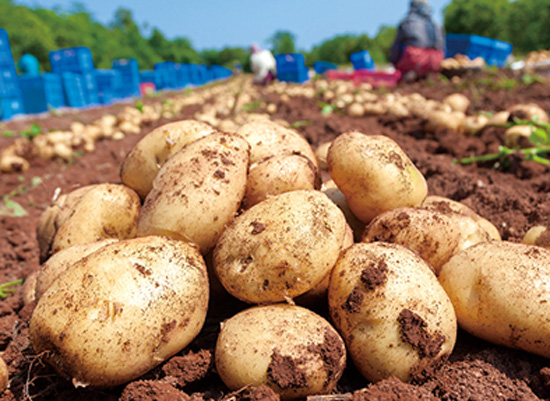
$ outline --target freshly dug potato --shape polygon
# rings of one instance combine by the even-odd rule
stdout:
[[[394,243],[403,245],[417,252],[432,268],[435,274],[438,275],[442,265],[448,261],[453,255],[470,246],[483,241],[489,241],[490,235],[470,217],[456,213],[422,208],[397,208],[384,213],[378,216],[366,227],[361,242],[373,242],[377,241]]]
[[[318,165],[313,150],[305,138],[295,131],[272,121],[265,119],[257,119],[245,124],[239,128],[237,132],[247,140],[251,147],[250,160],[251,164],[255,163],[275,155],[294,154],[299,154],[307,158],[314,163],[317,169]]]
[[[34,291],[35,291],[34,299],[38,300],[52,283],[56,280],[58,276],[79,260],[85,257],[100,248],[106,245],[118,241],[114,239],[103,239],[101,240],[88,243],[75,245],[61,250],[48,259],[38,270],[38,275],[36,278]]]
[[[522,240],[523,244],[535,245],[550,249],[550,231],[547,226],[537,225],[539,226],[534,226],[529,229],[525,234]]]
[[[510,113],[509,111],[500,111],[491,116],[488,121],[487,125],[493,126],[491,125],[502,126],[506,124],[507,124]]]
[[[334,266],[345,239],[347,226],[344,215],[336,205],[320,191],[309,190],[299,190],[273,196],[247,210],[239,216],[225,229],[214,250],[213,260],[216,273],[224,288],[236,298],[249,303],[273,303],[291,299],[310,290],[322,281]]]
[[[324,318],[305,308],[282,304],[258,306],[240,312],[223,323],[217,342],[215,353],[216,368],[223,382],[232,390],[237,390],[247,386],[267,385],[280,395],[281,400],[305,399],[308,395],[329,394],[336,385],[344,370],[346,359],[346,353],[344,343],[337,331]]]
[[[448,96],[443,99],[443,104],[449,105],[453,111],[457,111],[465,113],[470,106],[471,102],[466,96],[460,93],[455,93]]]
[[[5,362],[1,357],[0,360],[0,394],[1,394],[8,388],[9,384],[9,374],[6,363]]]
[[[465,117],[462,129],[462,133],[466,135],[476,135],[482,131],[488,123],[489,118],[483,115],[478,115],[476,116],[467,116]]]
[[[77,262],[54,281],[39,300],[30,321],[30,337],[33,348],[38,353],[45,352],[44,357],[62,376],[71,379],[75,386],[111,387],[116,386],[136,378],[156,366],[188,345],[201,329],[206,316],[209,295],[206,267],[200,254],[194,246],[184,242],[161,237],[147,237],[116,242],[105,246]]]
[[[38,277],[40,273],[40,269],[36,269],[28,275],[24,280],[21,290],[22,298],[24,305],[28,305],[36,300],[36,285]]]
[[[194,141],[215,131],[213,127],[206,123],[194,120],[184,120],[166,124],[152,131],[140,140],[126,157],[121,168],[121,179],[123,183],[133,189],[144,199],[151,189],[153,181],[159,170],[169,157],[175,154],[186,145]]]
[[[427,263],[412,251],[401,245],[384,243],[360,244],[354,245],[343,252],[334,268],[329,285],[329,307],[332,320],[344,339],[349,353],[359,371],[370,381],[378,381],[395,376],[404,382],[450,355],[455,344],[457,328],[456,318],[451,302]]]
[[[355,216],[364,223],[368,223],[376,216],[388,210],[400,207],[419,205],[427,195],[427,185],[424,177],[399,146],[390,138],[378,135],[368,136],[356,131],[350,131],[340,135],[333,141],[328,153],[327,160],[331,177],[345,196],[349,206]]]
[[[325,142],[320,145],[319,145],[315,151],[315,155],[318,162],[319,168],[322,170],[328,170],[327,160],[328,150],[331,144],[331,142]]]
[[[509,128],[505,131],[505,135],[504,142],[505,146],[512,148],[517,147],[523,148],[527,148],[533,146],[529,139],[535,129],[529,125],[514,125]]]
[[[212,249],[227,224],[232,220],[240,205],[245,192],[249,159],[249,144],[240,136],[235,134],[216,132],[190,144],[173,156],[164,164],[154,180],[153,188],[145,200],[137,225],[137,236],[160,235],[198,244],[203,255]]]
[[[455,213],[473,218],[489,235],[491,239],[501,240],[501,236],[496,226],[488,220],[482,217],[467,206],[461,203],[445,197],[432,195],[428,195],[421,205],[422,208],[426,209],[435,210],[446,214],[451,213]]]
[[[41,261],[61,250],[72,246],[109,238],[120,239],[134,238],[136,234],[136,226],[141,207],[139,197],[133,190],[123,185],[107,183],[80,188],[64,197],[60,197],[56,203],[44,211],[38,223],[37,234],[40,249]]]
[[[550,357],[550,302],[550,251],[541,247],[502,241],[491,241],[473,246],[456,255],[442,267],[439,279],[451,299],[457,315],[459,326],[473,335],[493,343],[529,352],[548,358]]]
[[[549,118],[547,112],[538,105],[534,103],[529,103],[527,104],[518,104],[509,108],[508,110],[510,113],[508,120],[512,122],[517,118],[521,120],[528,120],[533,121],[537,120],[538,122],[547,123],[549,122]]]
[[[307,158],[298,154],[286,154],[288,155],[273,156],[252,166],[249,171],[244,202],[246,209],[266,199],[271,196],[295,190],[308,190],[319,189],[321,184],[317,169],[313,163]]]
[[[352,231],[352,236],[355,241],[360,241],[363,231],[364,233],[365,224],[356,217],[351,210],[348,204],[344,194],[340,191],[332,179],[322,184],[321,190],[341,209],[345,216],[346,220]]]
[[[441,110],[433,110],[427,115],[426,129],[430,131],[445,130],[443,129],[454,131],[459,133],[463,133],[463,128],[466,117],[464,113],[459,111],[449,112]]]

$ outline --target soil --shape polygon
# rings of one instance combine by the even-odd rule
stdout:
[[[452,164],[454,159],[496,151],[503,141],[504,128],[487,128],[479,136],[465,137],[451,131],[427,132],[422,119],[412,117],[372,116],[353,118],[338,112],[322,115],[316,100],[294,95],[286,99],[265,91],[265,99],[278,105],[274,117],[293,122],[306,122],[297,128],[314,147],[346,131],[355,129],[367,134],[386,135],[398,142],[427,179],[430,194],[444,196],[464,203],[496,226],[505,240],[519,242],[526,231],[534,225],[548,225],[550,213],[550,172],[548,167],[516,157],[509,158],[509,167],[495,167],[494,163]],[[279,397],[268,387],[245,388],[233,393],[225,387],[216,373],[213,361],[213,353],[220,322],[246,306],[232,299],[213,299],[205,327],[191,345],[166,362],[133,382],[111,389],[75,389],[71,383],[61,378],[34,353],[28,337],[28,323],[34,304],[23,305],[20,290],[0,302],[0,350],[10,372],[10,388],[0,396],[0,400],[176,400],[275,400]],[[332,400],[550,400],[550,364],[548,360],[521,351],[511,350],[487,343],[459,330],[457,344],[451,356],[432,371],[419,373],[411,383],[403,383],[393,378],[374,384],[363,378],[350,361],[332,396]],[[163,119],[143,128],[141,134],[126,136],[123,140],[98,142],[96,151],[68,162],[33,159],[29,171],[17,174],[0,175],[0,193],[19,203],[28,214],[21,217],[0,216],[0,284],[22,279],[39,267],[39,254],[35,231],[38,218],[51,201],[57,187],[66,193],[80,186],[105,182],[120,183],[119,170],[125,156],[144,134],[169,121]],[[469,113],[483,111],[499,111],[515,104],[534,102],[550,113],[550,83],[515,84],[511,89],[481,85],[481,79],[495,78],[490,76],[465,76],[457,83],[431,79],[415,83],[401,84],[392,90],[403,93],[418,92],[431,99],[440,100],[459,89],[474,101]],[[125,105],[110,106],[11,121],[0,125],[0,129],[19,131],[37,121],[43,129],[67,127],[72,121],[91,122],[106,113],[118,110]],[[429,354],[439,345],[439,338],[426,338],[422,323],[412,312],[403,314],[403,336]],[[200,106],[183,108],[177,119],[192,118]],[[9,143],[11,138],[0,138],[0,149]],[[317,312],[328,315],[321,306]],[[505,79],[515,79],[510,72]],[[310,397],[311,401],[326,398]]]

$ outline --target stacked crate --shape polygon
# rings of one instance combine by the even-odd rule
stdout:
[[[506,60],[513,50],[513,46],[509,43],[495,39],[476,35],[462,34],[446,34],[446,57],[452,57],[458,54],[466,55],[472,60],[478,57],[482,57],[488,65],[495,65],[502,68],[506,63]]]
[[[175,63],[171,61],[167,61],[154,64],[154,69],[156,73],[157,85],[157,90],[166,90],[175,89],[178,87]]]
[[[286,54],[280,54],[275,57],[276,59],[277,77],[278,81],[303,83],[309,79],[309,69],[305,65],[305,59],[303,55],[298,53],[288,53]]]
[[[375,65],[373,60],[370,55],[370,54],[367,50],[363,50],[354,53],[350,55],[350,60],[355,70],[364,70],[375,71]]]
[[[3,29],[0,28],[0,120],[8,119],[15,115],[24,113],[24,110],[19,83],[14,60],[12,54],[7,32]]]
[[[190,80],[190,73],[189,66],[186,64],[182,63],[179,63],[175,64],[175,65],[177,88],[184,88],[191,83]]]
[[[98,92],[98,97],[100,104],[106,105],[111,104],[122,97],[127,97],[120,94],[124,92],[123,87],[122,79],[123,76],[120,70],[116,69],[109,69],[99,70],[95,70],[95,76]],[[139,89],[139,83],[138,85],[138,91]]]
[[[121,78],[121,85],[117,96],[121,98],[140,96],[140,75],[138,61],[133,58],[120,58],[112,61],[112,69],[120,72]]]
[[[52,108],[57,108],[66,106],[62,80],[60,74],[48,73],[44,73],[38,76],[31,76],[21,75],[19,79],[25,113],[38,113],[45,112]]]
[[[53,72],[62,75],[67,104],[72,107],[84,107],[99,104],[99,98],[96,79],[95,78],[95,67],[90,49],[83,47],[73,47],[52,51],[49,54],[50,61]],[[81,90],[81,96],[76,92]],[[72,88],[65,85],[74,85]]]
[[[232,71],[228,68],[222,66],[216,65],[212,65],[209,69],[210,72],[213,80],[219,80],[228,78],[232,76]]]

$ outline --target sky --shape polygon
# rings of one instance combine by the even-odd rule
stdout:
[[[148,29],[142,31],[145,36],[149,35],[153,27],[159,29],[169,40],[181,36],[190,39],[194,48],[198,50],[211,49],[220,50],[225,47],[248,47],[253,41],[264,47],[268,47],[268,40],[277,30],[290,31],[295,37],[296,50],[307,50],[337,35],[350,34],[365,34],[374,37],[381,25],[396,26],[407,13],[409,0],[192,0],[80,0],[89,12],[103,25],[112,21],[116,8],[123,7],[132,11],[134,21],[142,28],[147,23]],[[57,5],[68,11],[75,0],[15,0],[15,4],[53,8]],[[442,25],[444,8],[452,0],[430,0],[435,21]]]

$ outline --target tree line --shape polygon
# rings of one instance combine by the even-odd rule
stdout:
[[[13,55],[16,60],[26,51],[37,56],[43,71],[48,71],[50,66],[48,55],[51,50],[76,46],[85,46],[91,49],[96,68],[110,68],[114,58],[137,58],[141,70],[152,69],[155,63],[168,60],[180,63],[216,64],[232,68],[237,62],[249,71],[249,48],[230,47],[197,51],[186,36],[167,39],[159,28],[146,29],[135,22],[131,10],[119,7],[109,24],[104,25],[95,20],[91,13],[80,3],[75,3],[68,9],[57,8],[49,9],[19,5],[13,0],[0,0],[0,27],[8,30]],[[550,19],[550,0],[452,0],[444,11],[444,27],[446,32],[475,34],[491,37],[513,43],[515,54],[522,55],[530,51],[550,48],[550,30],[547,24]],[[311,66],[318,60],[329,61],[340,65],[347,64],[352,53],[367,49],[376,63],[385,64],[396,32],[396,27],[382,26],[374,37],[366,35],[338,35],[308,49],[296,49],[294,33],[287,31],[277,31],[268,40],[274,54],[299,52],[305,55],[307,65]]]

